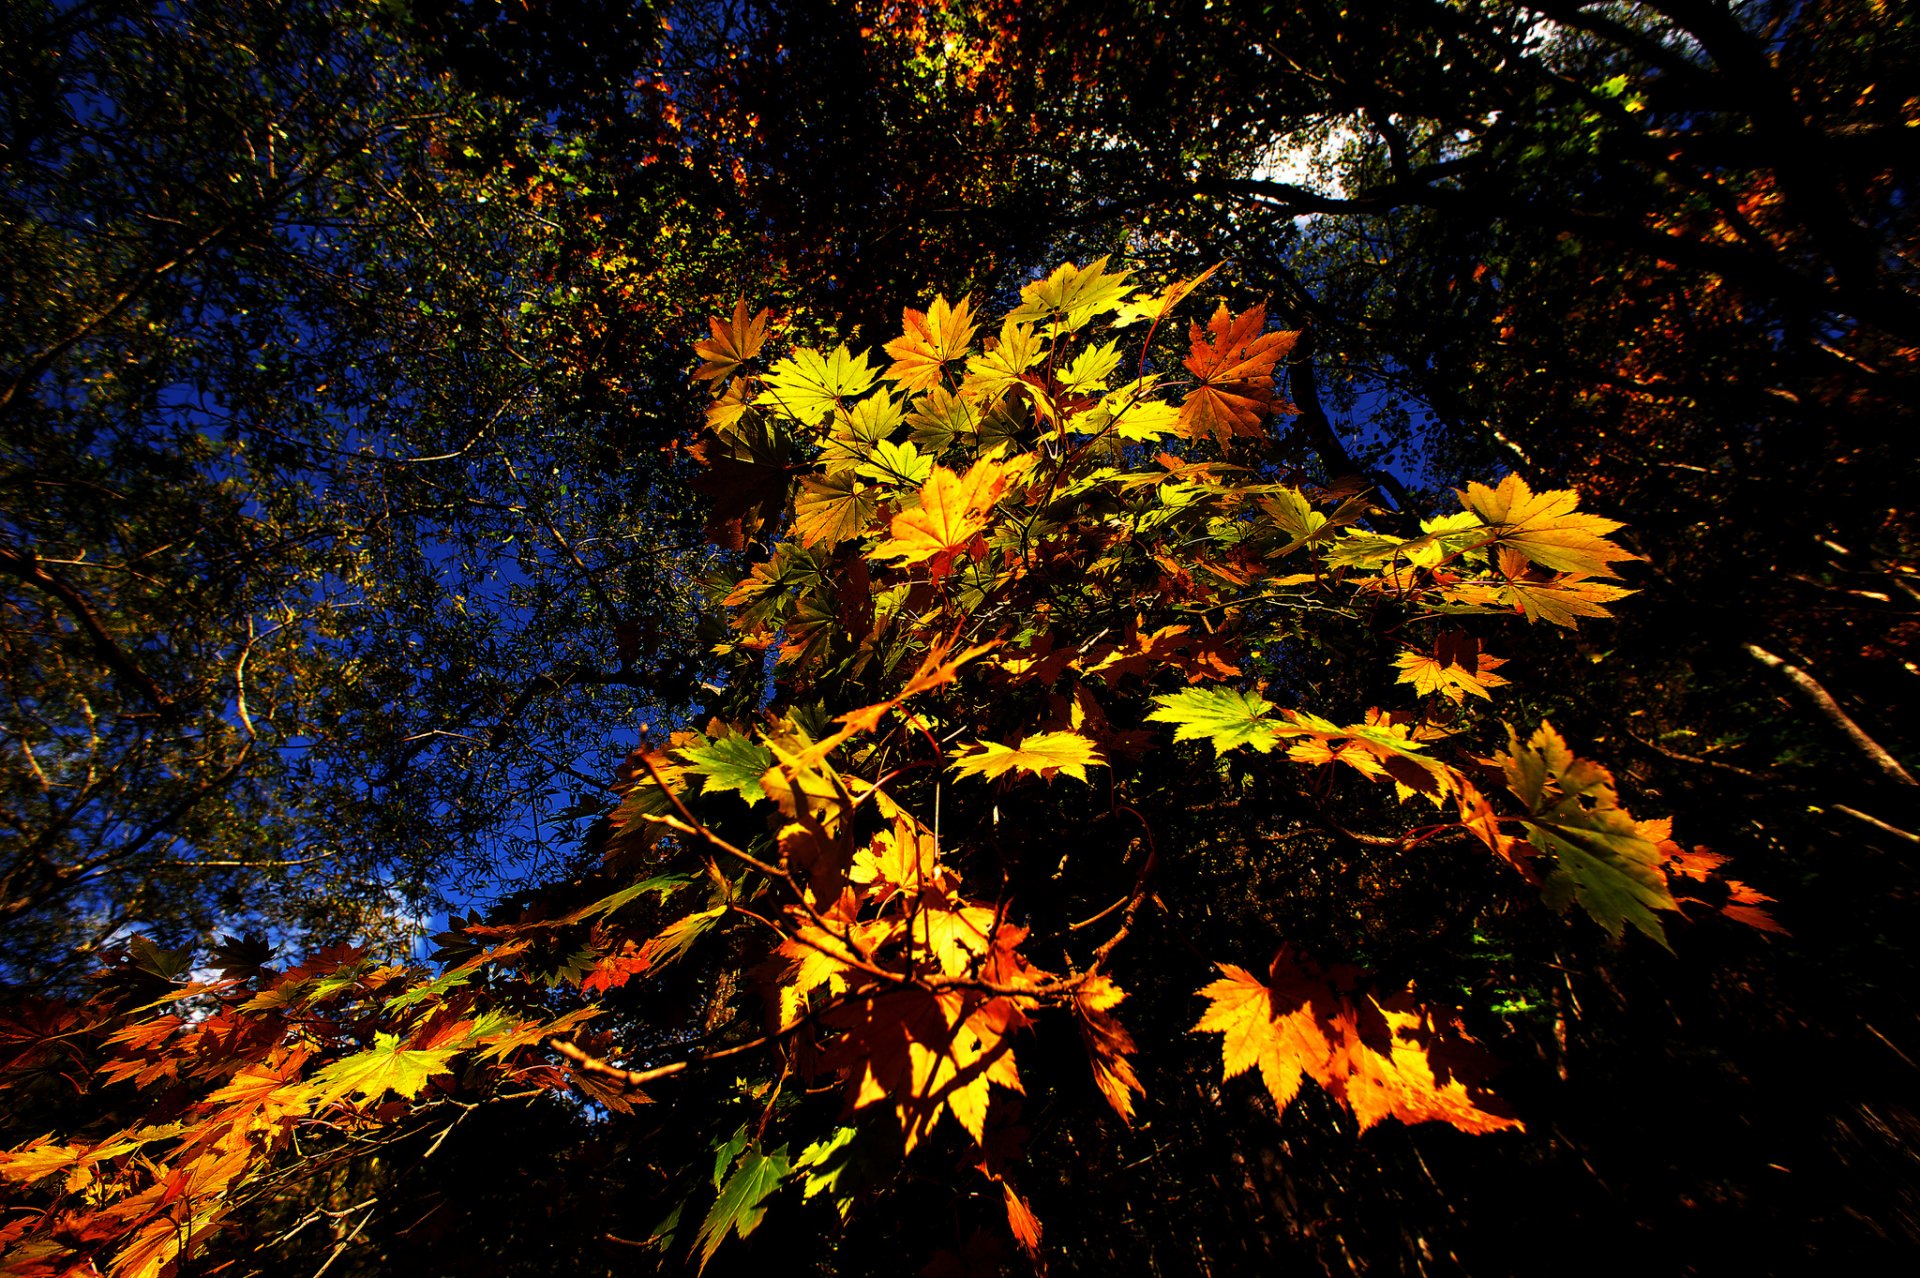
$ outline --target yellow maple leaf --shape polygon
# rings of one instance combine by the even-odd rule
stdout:
[[[1419,696],[1439,695],[1456,704],[1462,704],[1467,694],[1491,701],[1490,689],[1507,685],[1508,679],[1494,672],[1507,661],[1479,651],[1477,642],[1454,636],[1444,636],[1431,652],[1405,652],[1396,658],[1394,664],[1401,672],[1396,682],[1412,684]]]
[[[1072,731],[1054,731],[1029,736],[1016,748],[993,742],[977,742],[966,752],[956,756],[949,768],[961,776],[978,776],[995,779],[1014,769],[1035,773],[1049,779],[1059,772],[1083,781],[1087,780],[1085,769],[1089,766],[1105,766],[1105,762],[1092,741]]]
[[[1509,475],[1494,488],[1473,481],[1460,496],[1461,502],[1487,525],[1495,546],[1517,550],[1539,567],[1586,576],[1614,577],[1613,562],[1639,558],[1604,536],[1624,526],[1620,522],[1577,512],[1578,494],[1570,489],[1535,493],[1519,475]]]

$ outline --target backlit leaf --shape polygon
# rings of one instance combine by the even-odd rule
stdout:
[[[1049,778],[1060,772],[1085,782],[1087,766],[1104,766],[1105,761],[1089,739],[1069,731],[1054,731],[1026,737],[1017,748],[991,742],[978,742],[966,752],[955,757],[948,767],[960,776],[980,776],[990,780],[1016,769]]]

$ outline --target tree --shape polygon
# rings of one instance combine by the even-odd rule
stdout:
[[[670,682],[705,694],[692,721],[653,719],[618,832],[599,825],[557,879],[450,933],[431,994],[351,953],[297,964],[189,995],[178,1026],[137,1010],[185,960],[137,948],[89,999],[20,1011],[11,1139],[60,1245],[301,1249],[333,1225],[334,1270],[444,1264],[452,1245],[520,1273],[629,1268],[650,1239],[668,1262],[878,1271],[944,1246],[932,1272],[991,1268],[1034,1212],[1055,1265],[1111,1269],[1389,1266],[1527,1272],[1575,1233],[1630,1264],[1762,1267],[1907,1249],[1911,936],[1909,649],[1911,195],[1904,12],[1857,5],[1214,4],[686,6],[665,23],[596,6],[415,6],[406,28],[445,52],[407,54],[400,96],[458,88],[412,187],[436,241],[392,218],[362,300],[455,278],[428,316],[399,301],[382,327],[461,376],[394,378],[438,406],[425,458],[466,444],[460,387],[480,383],[516,427],[460,483],[366,480],[364,510],[403,490],[432,514],[365,578],[406,580],[370,653],[382,707],[423,651],[446,664],[401,714],[366,714],[336,736],[350,765],[405,781],[331,817],[375,852],[415,845],[435,864],[515,821],[527,779],[571,713],[613,736],[597,680],[653,677],[622,630],[691,575],[605,590],[597,535],[692,503],[620,476],[692,417],[679,383],[688,328],[722,311],[702,359],[715,382],[763,335],[815,350],[751,383],[817,402],[862,375],[836,345],[938,350],[936,291],[999,315],[1044,262],[1122,253],[1152,277],[1192,277],[1223,257],[1224,327],[1180,344],[1181,314],[1135,371],[1208,379],[1160,478],[1113,431],[1075,435],[1074,367],[1012,369],[1012,414],[899,421],[871,406],[834,439],[725,398],[716,435],[672,454],[705,496],[715,579],[739,626],[710,623]],[[958,1072],[945,1096],[903,1085],[849,1115],[761,1063],[891,1034],[879,976],[831,953],[848,1002],[792,1029],[755,1011],[753,961],[799,935],[775,905],[811,890],[753,878],[706,831],[776,868],[752,767],[894,699],[961,617],[1011,642],[956,667],[830,755],[859,815],[836,851],[867,853],[852,923],[885,930],[905,909],[876,852],[869,782],[941,836],[920,915],[1027,925],[1005,964],[1034,986],[971,990],[1036,1021],[983,1050],[1026,1094]],[[1673,904],[1754,920],[1755,892],[1706,872],[1721,853],[1784,901],[1792,936],[1713,921],[1674,927],[1654,874],[1575,884],[1625,939],[1534,907],[1499,848],[1540,869],[1570,853],[1495,822],[1480,853],[1459,780],[1513,819],[1532,768],[1715,848],[1657,866]],[[1543,611],[1609,606],[1619,580],[1544,570],[1450,582],[1409,574],[1464,513],[1456,488],[1480,501],[1626,520],[1590,536],[1641,556],[1615,621],[1482,627],[1418,648],[1405,601],[1480,588]],[[1494,1084],[1527,1126],[1473,1139],[1436,1124],[1357,1126],[1400,1017],[1415,1017],[1443,1095],[1454,1014],[1508,1066]],[[444,527],[480,574],[509,534],[553,592],[508,658],[442,601]],[[978,516],[983,547],[1021,527],[1020,554],[857,554],[940,527],[893,520],[982,490],[980,430],[1042,457]],[[1256,600],[1278,519],[1313,517],[1297,584]],[[1419,702],[1508,779],[1364,713]],[[215,1101],[219,1073],[290,1067],[256,1053],[296,1026],[315,1056]],[[948,977],[939,948],[911,933],[876,952],[922,981]],[[1217,1072],[1238,1061],[1289,1092],[1288,1048],[1307,1078],[1278,1124],[1267,1086]],[[1146,861],[1111,800],[1123,787],[1154,836],[1147,895],[1132,888]],[[156,1136],[150,1180],[122,1144],[181,1115],[199,1137]],[[942,1115],[987,1093],[986,1147]],[[178,1234],[170,1186],[224,1215]],[[1295,339],[1265,370],[1270,324],[1244,320],[1259,299]],[[1299,408],[1256,439],[1239,432],[1269,396]],[[545,709],[545,721],[460,744],[452,733]],[[234,1121],[280,1091],[311,1112]],[[1389,802],[1386,789],[1424,776],[1448,794]],[[1461,1076],[1468,1124],[1504,1117]],[[756,339],[752,308],[725,316],[737,291],[778,311]],[[1163,628],[1198,623],[1220,647],[1178,647]],[[1023,1104],[1024,1162],[1008,1162],[1010,1102]],[[1366,536],[1388,565],[1329,565]],[[1616,779],[1559,758],[1542,722]],[[116,677],[67,621],[63,649]],[[83,1062],[124,1081],[73,1095]],[[1124,921],[1127,936],[1089,977],[1090,953]],[[1297,1001],[1261,1021],[1258,986]],[[296,1123],[304,1158],[273,1161]],[[191,1048],[208,1075],[175,1083]]]
[[[697,272],[676,255],[584,262],[573,236],[605,173],[563,130],[441,75],[374,10],[282,5],[21,7],[12,11],[6,255],[11,297],[4,336],[5,535],[0,551],[6,681],[5,850],[0,856],[5,968],[28,988],[73,978],[101,943],[136,926],[177,944],[255,929],[316,944],[362,936],[406,950],[438,900],[482,895],[570,860],[592,816],[579,802],[626,750],[635,715],[685,700],[699,673],[680,636],[693,620],[676,598],[700,559],[694,522],[675,523],[659,489],[674,424],[643,391],[664,348],[626,333],[594,333],[589,299],[677,288]],[[689,200],[688,184],[634,182],[624,198],[658,222]],[[725,244],[701,249],[712,274]],[[582,298],[582,264],[601,287]]]
[[[1141,288],[1101,260],[1034,280],[986,343],[968,300],[909,310],[885,372],[841,347],[762,362],[768,314],[714,319],[699,373],[717,392],[703,449],[721,539],[778,532],[769,557],[713,585],[732,615],[732,679],[711,723],[634,753],[602,884],[451,936],[443,972],[416,976],[348,952],[273,974],[254,955],[223,982],[192,982],[130,1008],[125,985],[183,966],[148,949],[90,1003],[45,1011],[68,1042],[97,1041],[108,1080],[170,1086],[196,1060],[179,1122],[22,1146],[0,1171],[51,1196],[42,1224],[16,1234],[25,1256],[109,1258],[120,1272],[150,1273],[211,1242],[227,1214],[301,1168],[352,1156],[355,1129],[406,1140],[459,1104],[571,1088],[615,1111],[714,1067],[746,1071],[738,1087],[677,1121],[699,1137],[647,1150],[674,1207],[646,1241],[703,1269],[730,1237],[754,1235],[774,1196],[832,1200],[842,1216],[879,1209],[899,1158],[950,1161],[990,1182],[1013,1239],[1038,1261],[1043,1233],[1021,1171],[1021,1098],[1049,1097],[1055,1138],[1113,1141],[1157,1086],[1136,1069],[1136,1027],[1182,1025],[1224,1037],[1177,1073],[1256,1071],[1280,1111],[1311,1081],[1364,1130],[1389,1118],[1489,1135],[1522,1126],[1485,1088],[1486,1062],[1461,1021],[1489,1012],[1421,995],[1478,966],[1480,989],[1533,985],[1554,943],[1540,915],[1579,906],[1604,935],[1660,945],[1688,912],[1773,930],[1760,894],[1718,875],[1723,860],[1622,809],[1613,777],[1544,723],[1516,726],[1476,711],[1508,683],[1483,642],[1510,624],[1575,628],[1619,599],[1617,525],[1511,475],[1406,536],[1382,531],[1373,502],[1291,484],[1270,465],[1273,374],[1298,337],[1222,304],[1181,338],[1175,312],[1206,277]],[[683,961],[716,977],[703,998],[666,972]],[[573,1036],[611,1003],[626,1033]],[[14,1065],[29,1079],[53,1063],[42,1045]],[[758,983],[765,1017],[731,1006]]]

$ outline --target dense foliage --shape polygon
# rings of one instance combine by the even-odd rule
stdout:
[[[1920,1238],[1911,913],[1915,667],[1913,17],[1881,3],[990,3],[145,5],[117,1],[8,12],[0,581],[5,757],[0,879],[6,1272],[397,1271],[1209,1272],[1265,1269],[1530,1272],[1574,1236],[1599,1259],[1692,1270],[1904,1257]],[[412,947],[428,912],[452,910],[432,958]]]

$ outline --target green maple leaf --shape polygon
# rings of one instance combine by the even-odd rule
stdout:
[[[428,1050],[402,1048],[395,1034],[377,1032],[373,1048],[335,1062],[312,1076],[316,1103],[331,1102],[349,1094],[361,1099],[374,1100],[391,1091],[409,1100],[417,1096],[433,1076],[450,1072],[449,1061],[460,1051],[459,1047]]]
[[[1562,911],[1576,902],[1617,940],[1628,922],[1663,945],[1668,945],[1655,910],[1677,910],[1662,867],[1665,857],[1640,824],[1618,805],[1611,774],[1595,763],[1576,758],[1552,726],[1545,722],[1524,744],[1509,726],[1509,752],[1499,757],[1512,791],[1529,808],[1530,818],[1523,823],[1530,843],[1555,858],[1555,867],[1544,886],[1545,900]]]
[[[759,1226],[766,1212],[765,1201],[792,1172],[793,1166],[787,1155],[787,1145],[763,1155],[756,1146],[747,1147],[738,1166],[727,1180],[699,1228],[694,1244],[700,1255],[698,1271],[702,1272],[714,1253],[730,1231],[744,1240]]]
[[[844,344],[828,355],[803,347],[774,365],[765,378],[765,388],[754,402],[775,407],[810,426],[818,426],[844,399],[861,395],[873,385],[879,373],[867,363],[867,355],[851,356]]]
[[[1176,725],[1175,741],[1210,740],[1217,754],[1245,745],[1263,753],[1272,750],[1279,740],[1273,722],[1263,718],[1274,706],[1258,693],[1228,688],[1190,688],[1153,698],[1159,708],[1147,716],[1148,720]]]
[[[733,736],[715,739],[705,746],[680,749],[678,753],[688,764],[688,772],[705,777],[701,793],[736,791],[750,805],[765,799],[759,780],[774,763],[772,752],[751,737]]]

